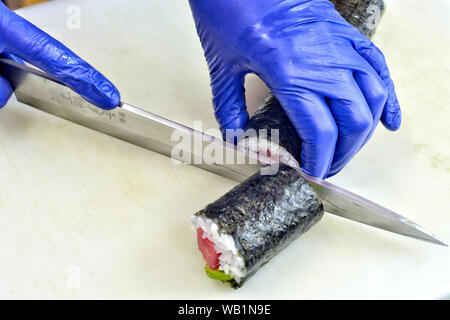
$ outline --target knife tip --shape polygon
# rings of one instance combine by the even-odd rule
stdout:
[[[445,247],[448,247],[448,244],[441,241],[439,241],[438,244]]]
[[[432,235],[431,238],[432,239],[427,239],[427,241],[428,241],[435,244],[446,247],[448,247],[448,244],[441,240],[436,237],[437,236]]]

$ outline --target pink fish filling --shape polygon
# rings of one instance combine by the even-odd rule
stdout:
[[[221,254],[216,252],[214,245],[214,243],[210,241],[207,237],[203,238],[204,231],[200,228],[198,228],[197,231],[197,240],[199,249],[202,253],[203,257],[210,269],[214,270],[218,269],[220,264],[219,259],[219,258]]]
[[[267,148],[266,150],[262,149],[259,149],[258,154],[259,154],[266,157],[277,161],[281,161],[281,155],[277,154],[272,154],[271,150]]]

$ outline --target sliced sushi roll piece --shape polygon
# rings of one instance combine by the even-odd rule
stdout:
[[[206,263],[206,272],[211,278],[229,283],[234,288],[238,288],[260,268],[300,235],[307,231],[323,217],[323,204],[313,189],[304,179],[300,171],[282,163],[278,169],[278,173],[274,175],[264,175],[259,172],[249,178],[217,200],[191,217],[192,225],[197,234],[198,246]]]

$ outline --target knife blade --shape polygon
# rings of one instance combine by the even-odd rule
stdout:
[[[79,95],[51,76],[37,69],[0,57],[0,74],[11,83],[18,101],[51,114],[170,157],[174,161],[188,163],[214,173],[239,182],[244,180],[268,164],[273,164],[274,160],[253,153],[247,150],[147,111],[122,102],[117,108],[108,111],[100,109],[86,101]],[[302,175],[315,189],[324,203],[325,211],[345,218],[388,231],[440,245],[448,245],[413,221],[375,203],[326,181],[308,175],[301,170]],[[188,147],[182,144],[182,139],[190,141]],[[202,152],[207,148],[215,153]]]

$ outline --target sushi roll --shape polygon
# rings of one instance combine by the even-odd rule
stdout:
[[[323,217],[323,204],[313,189],[303,178],[300,171],[282,163],[276,175],[264,175],[259,172],[255,174],[217,200],[195,214],[191,219],[193,228],[197,235],[198,246],[206,263],[206,271],[209,277],[228,283],[232,288],[238,288],[260,268],[296,238],[307,231]]]

